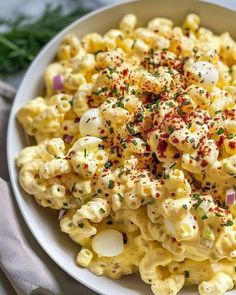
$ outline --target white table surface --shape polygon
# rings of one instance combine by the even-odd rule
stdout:
[[[60,4],[65,12],[71,11],[80,5],[82,5],[89,8],[98,7],[105,4],[109,4],[110,0],[39,0],[4,0],[0,0],[0,16],[9,17],[13,17],[20,13],[29,14],[33,16],[39,16],[43,10],[46,4],[49,3],[56,6]],[[4,273],[0,270],[0,295],[14,295],[16,294],[13,288],[9,283]],[[236,10],[236,0],[204,0],[202,1],[214,3]],[[7,78],[6,81],[17,89],[22,79],[24,72]]]

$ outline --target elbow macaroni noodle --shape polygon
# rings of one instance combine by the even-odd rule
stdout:
[[[17,117],[28,135],[35,137],[37,145],[24,148],[16,159],[20,184],[27,193],[33,196],[39,205],[63,211],[60,221],[61,230],[66,233],[81,247],[76,260],[78,265],[86,267],[96,274],[116,278],[139,271],[142,280],[150,286],[155,295],[175,295],[186,285],[198,285],[200,295],[221,295],[236,285],[236,64],[236,44],[229,34],[216,35],[209,30],[200,26],[200,17],[189,13],[181,27],[174,26],[171,20],[159,17],[150,20],[145,28],[139,27],[136,15],[128,14],[123,17],[118,28],[109,30],[104,36],[97,33],[88,34],[80,40],[73,34],[67,35],[58,48],[56,61],[48,66],[45,72],[46,95],[32,100],[18,111]],[[60,90],[55,84],[55,77],[60,78]],[[228,190],[235,200],[228,201]]]

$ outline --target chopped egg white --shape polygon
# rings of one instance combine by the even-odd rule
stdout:
[[[217,84],[219,78],[219,74],[217,69],[212,63],[205,61],[199,61],[195,62],[192,62],[186,63],[185,67],[185,71],[186,73],[191,75],[194,81],[201,85],[202,86],[207,88],[211,88]]]
[[[93,249],[99,256],[110,257],[116,256],[122,253],[124,249],[123,236],[119,231],[112,229],[108,229],[102,231],[95,235],[95,236],[92,240],[92,247]]]
[[[168,231],[171,235],[175,236],[176,232],[176,224],[172,221],[169,219],[165,218],[164,221],[165,226]]]
[[[165,226],[170,235],[176,238],[176,240],[181,241],[179,240],[184,240],[194,237],[198,230],[198,225],[193,215],[189,214],[187,214],[180,222],[176,224],[175,221],[166,218],[164,221]]]
[[[101,133],[100,132],[103,126],[103,122],[99,110],[94,108],[95,109],[91,109],[84,113],[81,118],[79,124],[80,135],[82,136],[86,136],[90,135],[91,136],[95,136],[99,137]]]
[[[85,149],[89,150],[92,149],[99,147],[97,146],[103,141],[100,138],[91,136],[88,136],[81,138],[76,141],[73,145],[71,149],[70,149],[68,153],[70,153],[72,151],[81,151]]]

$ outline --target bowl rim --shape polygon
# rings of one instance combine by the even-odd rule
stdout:
[[[28,228],[35,239],[43,250],[52,261],[61,268],[61,270],[65,272],[77,281],[85,286],[89,289],[94,291],[100,294],[106,294],[98,287],[97,289],[96,285],[90,283],[82,278],[78,278],[74,273],[68,269],[65,269],[61,261],[52,256],[50,252],[37,235],[34,228],[31,224],[27,216],[27,212],[25,210],[21,200],[22,196],[17,183],[14,178],[14,171],[16,167],[12,161],[12,157],[10,147],[12,138],[11,137],[11,131],[13,127],[15,115],[14,111],[16,102],[21,92],[26,80],[28,80],[31,68],[40,61],[41,57],[51,46],[55,41],[60,39],[64,34],[66,32],[71,30],[75,26],[87,19],[88,19],[101,12],[130,3],[139,2],[145,0],[123,0],[120,2],[114,3],[92,11],[85,15],[77,19],[57,33],[38,53],[26,71],[18,89],[13,103],[11,109],[8,121],[7,134],[7,162],[10,180],[10,182],[14,197],[16,199],[19,210]],[[208,0],[190,0],[189,3],[194,2],[201,2],[204,4],[212,6],[217,6],[223,9],[235,12],[236,15],[236,10],[225,6],[221,3],[216,3],[208,2]]]

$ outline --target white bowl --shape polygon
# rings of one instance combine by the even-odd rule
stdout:
[[[174,20],[176,24],[181,24],[188,13],[193,12],[198,13],[201,17],[203,25],[212,29],[217,33],[228,31],[233,35],[235,28],[235,20],[236,16],[235,12],[226,9],[218,6],[190,0],[175,1],[165,0],[147,0],[143,1],[133,1],[126,3],[111,6],[94,12],[76,21],[61,32],[41,51],[30,67],[21,84],[13,105],[9,121],[7,144],[9,173],[10,173],[11,182],[17,202],[25,220],[34,236],[42,247],[53,260],[65,271],[81,283],[101,294],[110,295],[126,295],[151,294],[150,288],[142,282],[136,275],[125,277],[119,280],[113,280],[103,277],[99,277],[86,270],[75,265],[75,256],[78,251],[78,245],[71,241],[66,234],[63,234],[60,230],[57,218],[57,213],[47,209],[41,208],[35,204],[32,197],[29,197],[21,188],[18,182],[18,171],[15,165],[15,157],[28,143],[22,128],[17,122],[15,116],[17,111],[30,100],[43,91],[43,73],[47,65],[53,60],[56,50],[64,35],[70,32],[74,32],[80,37],[90,32],[94,32],[105,33],[108,29],[116,27],[124,14],[132,12],[138,16],[139,25],[145,25],[148,20],[156,16],[168,17]],[[190,295],[197,294],[196,288],[192,287],[184,290],[181,294]],[[227,293],[230,294],[235,294],[235,290]]]

